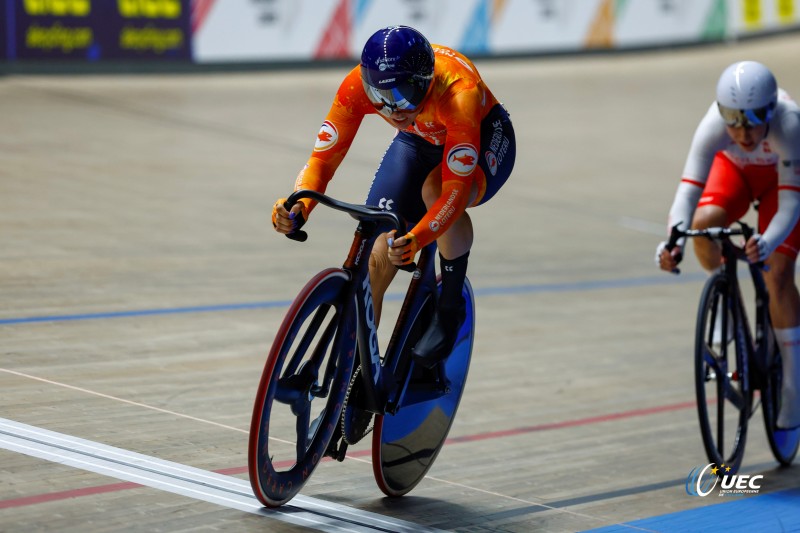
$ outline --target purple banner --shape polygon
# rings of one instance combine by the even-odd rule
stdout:
[[[10,37],[10,23],[8,15],[9,9],[5,2],[1,2],[0,5],[0,60],[4,59],[8,57],[8,41]]]
[[[8,19],[5,57],[12,60],[19,59],[127,60],[137,59],[156,60],[191,60],[190,0],[5,0]]]

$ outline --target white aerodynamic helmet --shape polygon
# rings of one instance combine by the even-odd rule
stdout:
[[[720,113],[726,124],[733,127],[754,126],[768,123],[772,118],[777,102],[778,87],[775,78],[769,69],[762,64],[754,61],[742,61],[730,65],[722,74],[717,85],[717,102]]]

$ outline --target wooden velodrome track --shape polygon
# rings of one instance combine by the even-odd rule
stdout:
[[[758,59],[773,68],[782,86],[800,95],[800,34],[728,45],[617,56],[478,62],[485,78],[513,115],[518,141],[517,167],[511,180],[490,204],[471,211],[477,234],[469,271],[478,301],[477,338],[469,382],[449,441],[428,476],[407,498],[385,499],[373,481],[368,443],[356,445],[345,463],[322,463],[299,497],[281,512],[261,510],[246,483],[247,436],[253,400],[265,356],[287,306],[308,278],[320,269],[341,264],[354,228],[352,219],[319,208],[311,219],[307,244],[293,243],[271,231],[271,202],[289,192],[345,70],[166,76],[0,77],[0,391],[0,531],[419,531],[425,528],[466,532],[578,531],[609,526],[614,530],[757,529],[800,529],[800,467],[777,469],[763,432],[760,411],[752,418],[743,473],[764,475],[761,494],[741,499],[688,496],[684,484],[691,469],[706,463],[695,415],[692,361],[694,315],[704,276],[691,256],[679,278],[658,272],[652,261],[695,125],[712,101],[718,73],[736,59]],[[343,200],[363,202],[373,172],[393,132],[377,118],[368,120],[328,192]],[[386,317],[404,287],[393,286]],[[772,505],[788,499],[795,510]]]

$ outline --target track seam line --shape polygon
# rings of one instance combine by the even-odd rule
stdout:
[[[489,433],[485,435],[458,437],[447,439],[446,443],[453,444],[471,442],[507,436],[514,436],[534,432],[545,431],[595,423],[617,420],[626,418],[682,409],[695,406],[693,402],[641,409],[623,413],[615,413],[570,421],[532,426],[510,430]],[[0,368],[1,372],[61,387],[127,404],[194,421],[242,433],[249,434],[249,431],[201,418],[109,395],[91,390],[4,368]],[[588,515],[563,508],[550,506],[541,502],[527,500],[432,476],[427,474],[424,478],[437,482],[529,505],[542,507],[551,510],[593,520],[609,522],[610,520],[604,517]],[[365,451],[347,454],[347,459],[371,465],[371,460],[362,459],[359,455],[364,455]]]

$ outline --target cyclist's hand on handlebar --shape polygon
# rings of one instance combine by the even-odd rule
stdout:
[[[657,247],[655,258],[655,262],[658,267],[664,271],[678,273],[678,265],[682,259],[682,247],[677,245],[671,250],[667,250],[667,241],[662,241]]]
[[[409,264],[414,260],[416,254],[419,250],[419,248],[416,236],[410,232],[400,238],[395,238],[396,229],[387,234],[387,242],[389,246],[388,254],[390,262],[396,266],[401,266]]]
[[[745,245],[745,253],[749,262],[752,263],[757,263],[766,260],[767,254],[768,244],[763,238],[761,234],[755,233],[747,241]]]
[[[285,208],[286,198],[281,198],[274,204],[272,214],[272,220],[273,226],[277,232],[284,234],[291,234],[298,230],[303,226],[307,219],[307,211],[305,205],[301,202],[297,202],[289,211]]]

